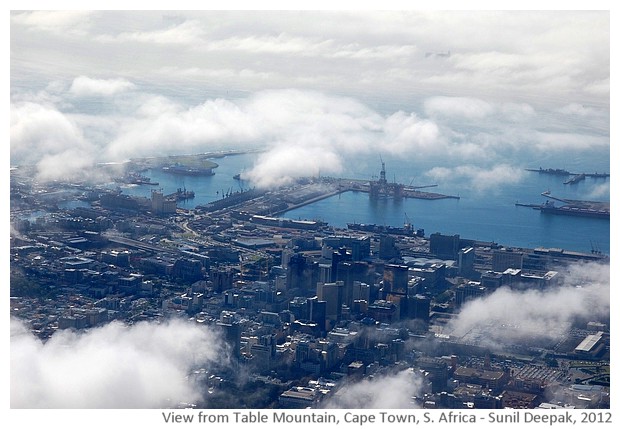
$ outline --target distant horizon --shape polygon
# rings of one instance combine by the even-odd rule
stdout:
[[[586,162],[589,158],[610,165],[610,11],[285,11],[12,11],[11,16],[11,164],[33,163],[41,180],[86,176],[94,164],[140,157],[209,152],[231,148],[263,150],[246,172],[260,186],[276,185],[289,177],[342,174],[348,158],[360,152],[435,162],[435,173],[473,182],[482,170],[494,170],[498,185],[515,173],[507,167],[516,159],[540,162],[558,157]]]

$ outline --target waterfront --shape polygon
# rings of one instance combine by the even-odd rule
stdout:
[[[424,229],[427,235],[436,232],[447,234],[459,234],[461,237],[496,242],[504,245],[534,248],[538,246],[588,252],[595,250],[610,254],[610,220],[550,215],[528,207],[515,206],[515,202],[541,204],[546,200],[540,193],[549,189],[554,195],[572,199],[591,199],[595,190],[603,189],[603,194],[596,197],[601,201],[609,201],[609,178],[589,178],[574,185],[564,185],[565,177],[525,172],[519,181],[481,190],[466,183],[431,183],[430,179],[415,179],[415,185],[438,184],[431,191],[457,196],[461,199],[434,200],[381,198],[372,200],[366,192],[345,192],[287,212],[280,216],[295,219],[322,220],[335,227],[345,228],[348,222],[371,223],[401,227],[408,218],[416,228]],[[194,199],[178,202],[179,207],[189,209],[221,198],[222,194],[250,188],[251,184],[232,178],[239,172],[252,167],[257,154],[242,154],[215,159],[218,164],[213,176],[178,176],[154,169],[143,173],[160,185],[125,185],[121,187],[126,194],[149,197],[152,189],[161,189],[167,194],[182,188],[196,192]],[[420,164],[415,166],[405,160],[386,158],[387,177],[409,185],[411,178],[429,170],[433,166]],[[374,180],[379,173],[380,163],[377,155],[367,155],[351,165],[356,165],[357,171],[344,172],[341,177]],[[596,162],[590,165],[581,159],[579,164],[569,166],[576,171],[610,171]]]

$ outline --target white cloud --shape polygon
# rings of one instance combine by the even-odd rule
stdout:
[[[590,190],[588,198],[590,199],[597,200],[601,198],[605,198],[605,197],[609,198],[611,186],[610,182],[606,180],[606,182],[594,185],[592,189]]]
[[[534,289],[514,290],[504,287],[487,296],[467,303],[456,318],[451,322],[445,333],[461,336],[473,331],[484,332],[486,345],[500,347],[511,345],[523,340],[538,341],[549,339],[559,340],[567,331],[571,324],[579,320],[592,321],[604,321],[609,317],[610,307],[610,268],[609,264],[586,263],[571,265],[565,280],[558,286],[543,290]]]
[[[60,35],[68,33],[79,36],[86,34],[89,27],[93,12],[85,10],[59,11],[47,10],[49,11],[36,11],[14,12],[11,15],[11,23],[25,26],[34,30],[40,30],[53,33]]]
[[[267,36],[267,35],[243,37],[233,37],[209,42],[203,49],[217,51],[241,51],[250,52],[253,54],[293,54],[313,56],[325,52],[331,51],[332,41],[317,38],[313,40],[302,37],[295,37],[285,33],[281,33],[276,36]]]
[[[492,104],[479,99],[464,97],[431,97],[425,101],[424,105],[425,111],[428,115],[433,116],[437,115],[450,117],[451,116],[461,117],[469,119],[479,119],[491,115],[495,110]]]
[[[370,379],[366,378],[361,381],[347,384],[340,388],[325,404],[325,408],[354,409],[398,409],[417,408],[413,405],[412,397],[419,394],[422,383],[420,376],[408,369],[389,375],[380,375],[375,378]]]
[[[193,20],[187,20],[163,29],[125,32],[115,35],[108,34],[97,36],[95,40],[106,43],[111,42],[117,43],[136,42],[145,44],[178,45],[192,45],[198,43],[203,43],[203,38],[205,31],[200,22]]]
[[[450,176],[470,181],[476,189],[483,190],[520,180],[522,171],[508,165],[513,159],[538,153],[569,150],[606,149],[610,142],[600,131],[605,122],[600,109],[577,110],[576,115],[585,118],[584,128],[567,132],[539,131],[540,120],[565,130],[568,114],[577,108],[575,104],[542,116],[527,103],[491,103],[480,99],[459,97],[432,97],[424,101],[424,109],[430,116],[399,110],[393,113],[382,113],[353,98],[306,90],[264,90],[237,99],[211,98],[194,105],[166,97],[136,90],[131,82],[121,79],[94,79],[82,76],[73,80],[70,87],[57,82],[46,91],[23,97],[11,105],[11,160],[14,164],[23,163],[39,164],[41,179],[79,176],[79,170],[97,161],[118,161],[133,157],[186,153],[199,153],[232,147],[267,149],[247,173],[249,178],[262,185],[288,182],[295,177],[320,174],[337,174],[343,171],[349,156],[371,152],[423,157],[452,164],[456,161],[469,165],[453,168]],[[80,112],[79,97],[63,98],[64,87],[68,94],[119,95],[105,100],[105,112]],[[436,168],[427,174],[436,179],[447,178],[446,170]]]
[[[124,79],[96,79],[85,76],[79,76],[74,79],[69,90],[71,94],[79,97],[96,96],[110,96],[136,88],[134,84]]]
[[[610,142],[608,137],[594,134],[590,135],[577,133],[550,132],[540,131],[534,133],[536,149],[545,152],[558,152],[568,150],[573,151],[598,150],[605,149],[610,147]]]
[[[446,183],[465,183],[468,188],[476,190],[478,192],[485,192],[493,189],[497,189],[508,184],[513,184],[518,183],[524,178],[524,169],[506,164],[499,164],[491,167],[483,167],[471,165],[463,165],[451,168],[443,167],[434,167],[425,174],[434,180]]]
[[[56,178],[62,178],[65,172],[72,174],[81,172],[84,167],[88,165],[85,161],[93,157],[93,148],[85,139],[81,129],[65,115],[53,107],[29,102],[11,104],[11,126],[10,130],[11,152],[11,162],[17,164],[40,164],[41,168],[39,172],[43,179]],[[71,159],[70,154],[75,156],[75,159]]]
[[[40,72],[31,76],[47,76],[60,67],[70,75],[113,76],[119,72],[131,79],[161,84],[161,74],[151,72],[173,64],[180,70],[252,70],[268,80],[255,82],[252,77],[229,83],[227,76],[213,76],[208,86],[233,85],[238,89],[298,87],[338,91],[352,96],[368,92],[390,100],[398,100],[401,110],[412,97],[436,95],[513,101],[517,99],[546,106],[582,100],[608,106],[609,70],[609,11],[493,11],[449,11],[435,12],[404,10],[395,12],[363,11],[100,11],[87,14],[80,38],[69,32],[38,31],[47,28],[70,28],[80,22],[78,12],[22,12],[12,14],[12,43],[15,70],[26,68]],[[174,86],[192,85],[195,77],[178,75],[167,81]],[[450,58],[425,58],[425,52],[449,52]],[[102,58],[115,58],[111,63]]]
[[[320,175],[337,175],[343,171],[342,158],[335,153],[323,150],[320,144],[314,146],[306,140],[307,145],[300,144],[295,146],[280,145],[269,151],[260,155],[255,166],[244,173],[244,179],[249,180],[257,186],[263,188],[267,188],[290,184],[295,178],[304,177],[316,177]]]
[[[45,344],[38,340],[18,320],[11,320],[11,408],[161,408],[172,407],[181,402],[195,402],[201,398],[199,387],[192,384],[187,376],[191,370],[210,363],[223,356],[218,337],[215,333],[190,322],[175,320],[160,324],[142,322],[130,327],[114,322],[86,332],[58,331]]]
[[[440,141],[441,134],[439,128],[436,123],[430,120],[420,118],[414,113],[407,115],[405,112],[399,111],[386,118],[384,124],[383,148],[390,150],[393,153],[412,153],[414,152],[427,154],[432,153],[441,153],[445,148],[445,143]]]
[[[144,103],[138,106],[137,115],[129,120],[124,121],[116,137],[106,148],[107,155],[116,159],[129,157],[147,153],[162,154],[177,151],[193,151],[204,152],[214,148],[220,148],[227,145],[251,142],[259,135],[253,118],[248,116],[234,103],[221,99],[209,100],[195,107],[185,108],[162,97],[147,98]]]
[[[536,113],[535,109],[529,104],[525,103],[503,103],[499,108],[501,114],[507,121],[524,123],[533,119]]]

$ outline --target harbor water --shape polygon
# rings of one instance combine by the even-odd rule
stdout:
[[[372,199],[364,192],[347,192],[283,213],[282,218],[321,220],[332,226],[345,228],[351,222],[398,226],[410,221],[416,229],[424,229],[427,236],[435,232],[451,235],[458,234],[463,238],[494,242],[507,246],[534,248],[538,247],[557,248],[585,252],[598,251],[610,254],[610,220],[546,214],[528,207],[516,206],[515,202],[540,204],[547,200],[541,193],[547,191],[559,198],[609,202],[610,178],[587,178],[574,184],[564,184],[568,177],[525,171],[525,168],[561,168],[579,173],[609,172],[609,160],[570,159],[562,162],[556,159],[540,160],[519,166],[520,179],[496,186],[447,180],[440,184],[423,174],[434,167],[419,160],[415,161],[383,156],[388,180],[414,186],[438,185],[425,190],[460,197],[436,200],[380,198]],[[179,207],[190,209],[220,198],[224,194],[250,188],[251,184],[232,178],[236,173],[252,168],[257,156],[254,152],[214,159],[218,165],[213,176],[185,176],[152,169],[143,173],[159,185],[125,185],[121,187],[125,194],[149,197],[152,189],[161,189],[166,195],[180,188],[195,191],[195,198],[177,203]],[[376,180],[381,168],[380,156],[375,154],[364,156],[347,164],[356,167],[341,173],[338,177],[371,180]]]

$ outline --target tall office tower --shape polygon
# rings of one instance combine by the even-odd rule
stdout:
[[[336,274],[336,281],[343,281],[345,290],[344,301],[346,305],[351,306],[353,301],[352,294],[353,286],[354,282],[358,282],[369,283],[373,281],[372,271],[366,262],[356,261],[343,261],[338,264]]]
[[[446,362],[440,359],[427,357],[422,357],[416,362],[417,366],[430,374],[430,380],[432,384],[432,392],[436,393],[446,390],[448,379],[448,366]]]
[[[473,247],[468,247],[458,251],[458,275],[465,277],[470,277],[475,274],[474,266],[475,258],[475,251]]]
[[[407,296],[408,284],[408,277],[409,267],[405,265],[386,264],[384,267],[383,284],[383,291],[384,295],[393,294]]]
[[[310,298],[307,298],[308,312],[308,319],[311,321],[316,323],[319,327],[321,332],[324,334],[327,332],[326,321],[327,302],[318,299],[318,295]]]
[[[295,317],[295,320],[310,320],[310,315],[309,306],[306,297],[295,297],[288,303],[288,310],[292,312]]]
[[[317,283],[317,297],[319,301],[326,301],[326,307],[325,316],[328,322],[332,325],[340,319],[342,309],[342,305],[344,302],[344,282],[340,281],[330,283]]]
[[[231,347],[232,356],[235,358],[240,358],[240,352],[241,328],[238,322],[230,320],[225,320],[217,323],[218,327],[223,330],[225,342]]]
[[[318,280],[319,271],[317,262],[300,254],[295,254],[290,259],[287,269],[287,290],[298,288],[304,291],[314,291]]]
[[[379,258],[385,260],[389,260],[395,258],[399,256],[398,250],[395,245],[395,237],[388,235],[381,235],[379,243]]]
[[[332,264],[330,263],[319,263],[319,270],[318,281],[321,282],[329,282],[334,281],[336,280],[332,280]]]
[[[482,273],[480,278],[480,282],[481,286],[485,287],[488,291],[492,292],[500,288],[504,283],[504,277],[503,273],[499,272],[491,271],[487,271]]]
[[[330,282],[333,282],[337,280],[338,266],[342,261],[352,261],[352,256],[350,252],[347,252],[347,249],[344,247],[342,247],[336,251],[332,252],[332,262],[331,277]]]
[[[234,274],[232,269],[219,269],[215,270],[212,270],[210,274],[214,289],[216,292],[220,293],[233,287],[233,280]]]
[[[457,260],[460,247],[460,236],[458,235],[449,236],[438,233],[435,233],[430,235],[430,252],[434,254],[439,258],[444,259]]]
[[[369,304],[370,301],[370,287],[368,284],[358,281],[354,281],[351,290],[351,294],[352,302],[362,300]]]
[[[427,323],[430,321],[430,298],[418,294],[408,298],[408,317],[411,319],[417,319],[422,320]]]

